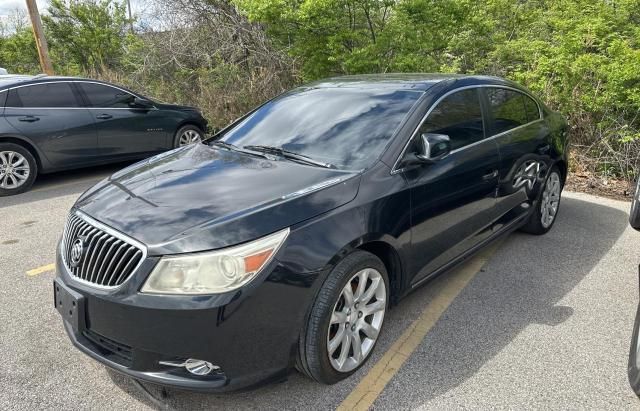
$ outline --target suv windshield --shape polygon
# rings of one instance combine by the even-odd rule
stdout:
[[[422,92],[386,89],[324,88],[299,88],[267,103],[222,136],[220,140],[241,148],[248,146],[265,146],[277,148],[344,169],[359,169],[367,167],[380,155],[404,117],[420,96]]]

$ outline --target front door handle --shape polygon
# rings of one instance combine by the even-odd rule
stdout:
[[[483,180],[488,181],[493,179],[497,177],[499,173],[498,170],[492,170],[483,176]]]
[[[101,114],[96,116],[97,119],[105,120],[107,119],[111,119],[113,116],[109,114]]]
[[[34,122],[39,120],[39,118],[38,117],[27,115],[29,116],[22,117],[18,119],[19,121],[24,122]]]

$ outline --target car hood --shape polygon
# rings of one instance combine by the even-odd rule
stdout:
[[[271,160],[201,144],[196,144],[165,153],[133,165],[112,175],[84,193],[76,203],[75,208],[148,246],[149,255],[158,255],[191,252],[220,248],[248,241],[290,226],[340,206],[352,200],[358,192],[359,174],[304,165],[284,160]]]

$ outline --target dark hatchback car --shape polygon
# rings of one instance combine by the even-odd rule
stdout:
[[[203,139],[207,123],[196,108],[155,102],[124,88],[103,82],[80,78],[0,75],[0,196],[17,194],[28,190],[38,174],[102,164],[139,159]]]
[[[73,344],[91,357],[120,372],[144,381],[197,390],[229,390],[284,378],[293,367],[316,381],[332,384],[355,372],[371,356],[388,309],[411,291],[460,262],[497,237],[519,228],[534,234],[545,234],[554,224],[567,171],[567,123],[519,85],[498,78],[439,75],[385,75],[329,79],[299,87],[268,102],[215,135],[214,140],[177,149],[126,168],[86,191],[72,208],[58,250],[55,302]]]

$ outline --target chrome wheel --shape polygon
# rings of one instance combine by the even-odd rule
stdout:
[[[183,146],[198,142],[202,140],[200,133],[199,133],[195,130],[191,129],[187,129],[180,135],[179,140],[179,146]]]
[[[547,181],[542,194],[541,205],[541,223],[544,228],[550,227],[556,216],[558,209],[560,198],[561,184],[559,175],[554,171],[552,171]]]
[[[30,173],[30,167],[26,158],[19,153],[12,151],[0,151],[0,188],[7,189],[15,189],[23,185],[28,180]]]
[[[373,348],[380,332],[386,309],[386,299],[387,295],[385,282],[380,272],[372,268],[366,268],[356,273],[347,283],[343,289],[333,309],[327,339],[327,349],[331,366],[339,372],[348,372],[353,370],[363,363]]]

